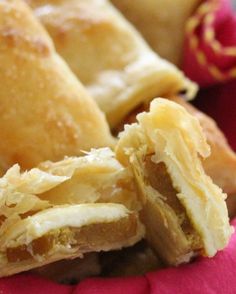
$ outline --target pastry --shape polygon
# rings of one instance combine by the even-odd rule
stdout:
[[[80,204],[54,207],[43,210],[16,222],[7,228],[0,236],[0,277],[5,276],[24,271],[63,259],[69,258],[82,257],[86,253],[113,250],[132,245],[141,239],[143,231],[136,214],[127,210],[123,205],[119,204],[95,203],[97,204]]]
[[[113,139],[110,134],[108,125],[103,114],[89,95],[61,58],[56,53],[52,42],[47,33],[24,2],[19,0],[2,0],[0,4],[0,61],[1,65],[0,76],[1,89],[0,98],[0,174],[4,172],[15,163],[19,163],[23,169],[28,169],[34,167],[41,162],[47,160],[60,160],[66,155],[70,156],[82,154],[81,150],[89,150],[93,147],[113,146]]]
[[[120,135],[120,139],[116,150],[117,158],[125,165],[131,165],[136,180],[139,193],[143,206],[141,214],[141,218],[146,228],[146,237],[148,241],[161,257],[166,264],[177,265],[183,262],[187,262],[194,256],[199,254],[210,257],[215,255],[218,250],[222,250],[228,243],[233,230],[230,225],[225,200],[226,196],[219,187],[214,184],[210,177],[205,174],[202,164],[200,159],[209,156],[210,150],[198,120],[191,115],[181,106],[174,102],[160,98],[152,101],[149,112],[145,112],[137,116],[138,123],[125,126],[125,130]]]
[[[185,27],[187,20],[201,1],[201,0],[147,0],[138,0],[134,1],[130,0],[112,0],[113,4],[120,10],[129,21],[134,24],[136,28],[140,31],[153,50],[157,52],[162,57],[179,66],[181,65],[183,50]]]
[[[67,180],[52,188],[42,193],[38,196],[42,200],[47,200],[50,204],[55,205],[86,203],[96,203],[94,202],[105,203],[110,202],[124,204],[129,210],[140,211],[141,205],[137,198],[136,188],[133,179],[133,175],[129,168],[124,168],[116,159],[114,153],[108,148],[102,148],[100,149],[93,149],[88,153],[81,157],[69,157],[57,162],[52,162],[48,161],[40,164],[39,167],[40,170],[56,177],[68,178]]]
[[[0,277],[42,266],[59,260],[78,257],[83,257],[84,253],[114,250],[133,245],[143,237],[144,229],[139,220],[138,213],[139,207],[133,187],[129,182],[129,173],[117,162],[111,158],[111,151],[101,150],[92,151],[83,158],[66,158],[65,162],[41,164],[42,168],[35,168],[21,173],[18,165],[14,165],[0,180]],[[122,201],[122,197],[134,197],[133,200]],[[102,163],[106,155],[108,160]],[[56,202],[56,195],[60,198]],[[105,182],[106,176],[109,181]],[[86,181],[86,177],[91,177]]]
[[[199,120],[201,126],[203,130],[211,149],[211,153],[209,157],[205,158],[203,161],[203,165],[206,172],[213,180],[218,186],[222,188],[224,192],[230,195],[236,193],[236,155],[229,145],[224,135],[218,127],[215,121],[204,113],[199,110],[195,107],[190,104],[179,97],[172,97],[172,100],[178,103],[183,106],[186,110]]]
[[[202,162],[206,172],[213,180],[216,184],[222,188],[224,192],[231,196],[231,195],[236,193],[236,157],[235,153],[228,144],[227,140],[222,132],[218,127],[215,121],[207,115],[199,110],[188,102],[184,100],[181,96],[172,96],[171,100],[179,104],[185,108],[188,112],[198,119],[205,135],[208,143],[211,149],[211,154],[206,158]],[[115,133],[118,134],[118,132],[123,130],[125,124],[130,124],[136,122],[136,117],[138,113],[145,111],[149,109],[149,103],[147,103],[136,109],[127,117],[126,121],[121,123],[116,129]],[[227,198],[228,205],[234,205]]]
[[[48,31],[53,40],[57,50],[86,87],[89,92],[106,115],[111,128],[115,128],[132,110],[144,101],[149,100],[159,95],[166,96],[185,90],[188,97],[194,96],[196,89],[196,85],[188,80],[177,68],[161,58],[151,50],[133,26],[106,0],[37,0],[27,0],[33,9],[35,14],[40,20]]]

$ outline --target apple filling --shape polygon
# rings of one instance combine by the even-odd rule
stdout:
[[[103,223],[98,223],[84,226],[80,228],[68,227],[50,231],[50,232],[43,236],[34,240],[29,245],[21,245],[17,247],[6,249],[6,255],[8,262],[17,262],[33,258],[37,259],[39,256],[45,258],[51,253],[55,253],[60,248],[72,249],[74,253],[76,251],[81,251],[81,254],[86,252],[95,251],[106,250],[106,248],[119,245],[122,247],[126,244],[128,240],[136,235],[138,229],[137,226],[137,220],[136,215],[132,214],[115,222]]]
[[[163,162],[159,163],[155,163],[151,160],[152,155],[145,156],[145,171],[147,175],[148,180],[151,186],[163,196],[164,196],[164,201],[174,212],[178,218],[179,224],[187,239],[190,242],[192,250],[201,250],[203,247],[203,245],[200,237],[193,227],[188,217],[184,208],[179,200],[176,196],[178,192],[173,186],[172,181],[165,165]]]

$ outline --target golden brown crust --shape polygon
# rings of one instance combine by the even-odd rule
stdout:
[[[114,4],[125,16],[128,20],[132,22],[141,33],[150,45],[159,55],[175,64],[180,65],[182,60],[184,34],[186,21],[200,2],[202,0],[175,0],[174,5],[172,0],[145,0],[147,1],[139,0],[134,1],[132,0],[111,0]]]
[[[191,97],[197,88],[187,80],[179,70],[167,62],[158,57],[147,45],[138,33],[107,0],[62,0],[34,1],[28,1],[33,8],[36,15],[42,22],[50,34],[58,51],[87,88],[90,93],[107,116],[109,123],[112,128],[119,124],[124,117],[133,109],[142,102],[153,98],[159,95],[163,96],[177,93],[186,87]]]
[[[47,159],[56,160],[62,159],[66,155],[76,155],[81,154],[81,150],[88,150],[92,147],[112,145],[113,141],[109,133],[108,126],[103,115],[61,58],[56,54],[52,42],[45,31],[35,18],[26,4],[18,0],[0,1],[0,61],[1,65],[0,78],[1,85],[0,100],[1,104],[0,113],[0,170],[6,171],[12,164],[18,162],[24,168],[30,168]]]

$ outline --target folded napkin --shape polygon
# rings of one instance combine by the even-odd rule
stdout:
[[[199,83],[202,89],[195,103],[198,107],[215,118],[221,128],[225,133],[231,145],[236,151],[236,17],[233,12],[230,1],[226,0],[206,0],[201,5],[189,22],[187,27],[183,69],[189,77]],[[234,234],[227,248],[211,259],[205,258],[200,258],[191,264],[183,265],[178,268],[170,268],[161,270],[138,277],[126,278],[97,278],[87,279],[74,286],[60,285],[34,275],[22,274],[7,278],[0,279],[0,294],[37,294],[41,293],[76,294],[119,294],[123,293],[136,294],[202,293],[206,294],[219,293],[227,294],[236,292],[236,281],[235,277],[236,263],[236,234]],[[236,218],[231,224],[236,228]]]
[[[184,54],[184,71],[192,80],[196,81],[203,87],[214,85],[219,82],[225,82],[236,78],[236,17],[232,9],[232,2],[229,0],[209,0],[204,2],[199,7],[194,15],[190,18],[186,27],[186,38]]]
[[[200,86],[201,90],[194,104],[214,118],[227,137],[232,147],[236,150],[236,93],[236,64],[236,15],[232,7],[232,1],[228,0],[207,0],[200,5],[194,15],[189,20],[186,27],[186,38],[185,43],[183,69],[186,75],[191,79],[197,82]]]

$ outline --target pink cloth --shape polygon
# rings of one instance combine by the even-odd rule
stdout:
[[[200,108],[215,118],[220,126],[227,136],[231,145],[236,149],[236,18],[232,11],[229,0],[205,0],[188,24],[184,55],[184,70],[187,75],[201,85],[202,89],[195,103]],[[227,248],[211,259],[205,258],[200,258],[194,262],[177,268],[170,268],[147,274],[139,277],[106,279],[100,278],[87,279],[75,286],[68,286],[60,285],[34,275],[22,274],[7,278],[0,279],[0,294],[38,294],[42,293],[75,294],[148,294],[170,294],[174,293],[188,294],[200,293],[207,294],[222,293],[227,294],[236,293],[236,234],[234,234]],[[236,218],[232,223],[236,228]]]
[[[207,0],[201,4],[193,16],[189,19],[186,30],[186,39],[185,43],[183,69],[186,75],[191,79],[197,82],[200,86],[201,90],[194,104],[214,118],[227,137],[231,146],[236,150],[236,15],[232,9],[232,4],[230,0]]]
[[[231,80],[236,78],[236,17],[234,13],[232,13],[231,1],[227,0],[208,0],[201,4],[194,15],[190,19],[187,24],[186,33],[187,36],[185,44],[184,57],[184,63],[183,67],[186,74],[193,80],[199,83],[201,87],[204,87]]]

